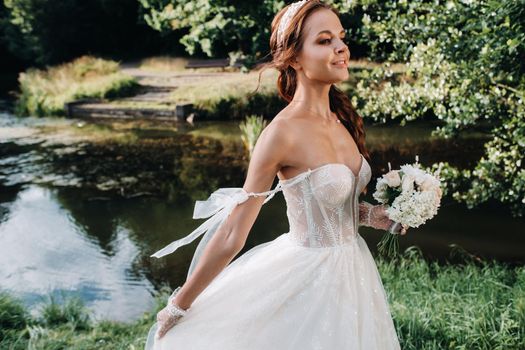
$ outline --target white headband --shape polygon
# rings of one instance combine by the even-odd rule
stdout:
[[[308,0],[303,0],[290,4],[281,19],[279,25],[277,32],[277,39],[278,43],[282,43],[283,39],[283,35],[291,20],[295,15],[298,11]]]

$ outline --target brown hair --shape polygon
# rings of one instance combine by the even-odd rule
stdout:
[[[276,68],[279,73],[277,83],[278,93],[285,101],[290,102],[293,98],[297,85],[296,71],[292,68],[290,64],[294,58],[302,48],[303,43],[302,32],[305,20],[315,11],[321,9],[329,9],[339,16],[338,11],[329,5],[325,4],[318,0],[310,0],[302,6],[290,21],[282,36],[282,43],[278,43],[277,31],[280,21],[286,11],[290,5],[286,6],[277,13],[272,22],[271,27],[270,48],[272,59],[270,62],[260,64],[257,69],[264,68],[260,71],[258,85],[256,91],[259,87],[262,72],[267,68]],[[356,111],[347,95],[334,85],[331,85],[329,92],[329,101],[331,111],[335,113],[353,138],[363,156],[369,160],[369,153],[365,145],[365,132],[362,118]]]

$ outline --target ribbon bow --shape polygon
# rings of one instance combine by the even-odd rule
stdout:
[[[189,269],[188,276],[190,276],[198,261],[206,245],[223,222],[230,214],[235,206],[246,201],[249,197],[248,193],[242,188],[221,188],[212,193],[208,199],[204,201],[200,200],[196,201],[193,216],[194,219],[205,218],[209,218],[192,232],[186,236],[173,242],[151,255],[151,257],[159,258],[172,253],[181,246],[187,245],[206,232],[206,233],[199,243],[194,255]]]

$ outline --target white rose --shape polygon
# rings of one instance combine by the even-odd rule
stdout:
[[[429,191],[435,188],[434,183],[431,178],[425,178],[423,182],[422,182],[420,186],[421,186],[421,190],[425,191]]]
[[[384,177],[389,187],[398,187],[401,183],[401,179],[397,170],[392,170],[385,174]]]

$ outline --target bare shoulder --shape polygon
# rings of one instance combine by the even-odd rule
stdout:
[[[282,118],[275,117],[264,129],[260,135],[260,139],[269,142],[276,147],[285,147],[291,143],[291,139],[293,135],[293,128],[292,124],[289,120]]]
[[[294,131],[292,123],[287,119],[276,116],[263,130],[259,136],[256,142],[250,162],[250,168],[254,169],[257,173],[267,173],[269,177],[276,174],[287,160],[287,156],[291,152],[296,141],[293,135]]]
[[[300,113],[289,108],[285,108],[277,114],[271,122],[265,129],[268,133],[272,135],[271,137],[276,139],[280,139],[291,144],[295,142],[300,133],[302,119],[303,119]]]

